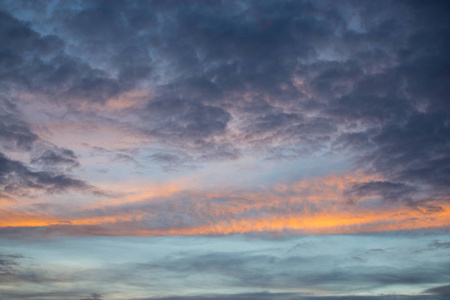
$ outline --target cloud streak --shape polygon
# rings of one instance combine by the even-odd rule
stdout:
[[[38,229],[66,234],[123,235],[215,235],[258,232],[282,232],[286,234],[321,234],[370,232],[427,228],[449,228],[448,213],[450,208],[445,201],[425,202],[419,205],[406,206],[387,197],[398,192],[398,187],[387,184],[387,194],[377,194],[383,181],[368,181],[372,184],[365,183],[369,179],[357,174],[349,175],[326,176],[298,182],[291,185],[279,185],[267,190],[251,192],[247,191],[235,192],[220,191],[208,192],[204,191],[190,192],[176,189],[162,197],[158,196],[152,198],[113,205],[94,205],[88,208],[79,209],[67,207],[42,214],[31,209],[5,212],[3,226],[15,227],[26,226],[47,226]],[[357,189],[357,202],[355,202],[355,185]],[[29,225],[22,220],[30,219]],[[2,232],[8,235],[8,230]],[[18,232],[23,229],[17,228]]]

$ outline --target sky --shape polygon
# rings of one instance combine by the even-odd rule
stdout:
[[[329,0],[268,1],[210,0],[200,1],[0,0],[0,298],[7,300],[213,300],[444,300],[450,296],[450,57],[450,1]]]

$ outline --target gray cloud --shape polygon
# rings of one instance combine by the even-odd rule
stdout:
[[[5,255],[0,257],[0,266],[12,267],[14,276],[2,278],[11,289],[5,291],[6,299],[29,298],[34,299],[59,299],[64,293],[76,299],[113,298],[118,292],[133,299],[258,299],[315,299],[445,299],[446,285],[450,276],[448,258],[444,255],[435,255],[430,251],[419,251],[423,245],[446,236],[446,232],[403,232],[366,235],[310,236],[267,239],[254,237],[230,236],[222,238],[212,237],[164,237],[142,238],[101,237],[92,242],[92,237],[77,237],[69,239],[56,239],[54,234],[44,241],[35,240],[36,235],[48,229],[36,228],[27,230],[23,235],[30,234],[30,240],[16,233],[13,238],[5,238],[4,232],[11,229],[1,229],[3,241],[9,241],[11,249],[27,245],[24,255],[39,254],[46,250],[46,256],[39,255],[30,260],[17,255]],[[380,291],[386,291],[400,286],[425,293],[419,296],[379,295]],[[35,291],[36,283],[45,288],[51,286],[52,295],[44,295],[42,291]],[[95,264],[79,264],[80,255]],[[230,294],[216,293],[217,288],[226,289]],[[349,296],[361,293],[372,293],[373,296]],[[52,261],[53,268],[47,268],[48,261]],[[21,288],[12,288],[19,283]],[[73,263],[79,266],[74,270]],[[114,249],[122,250],[118,254]]]
[[[423,292],[425,293],[430,293],[442,295],[450,295],[450,285],[444,285],[446,286],[441,286],[433,288],[428,289]]]
[[[175,99],[161,99],[163,100],[153,101],[149,103],[145,111],[142,112],[141,118],[149,122],[149,128],[147,132],[152,135],[160,136],[164,139],[185,139],[189,141],[205,138],[223,133],[227,125],[231,118],[230,114],[226,111],[220,108],[199,103]]]
[[[439,204],[449,200],[450,188],[450,42],[449,3],[442,1],[345,1],[337,5],[331,1],[80,1],[75,5],[67,1],[16,1],[0,2],[0,197],[15,200],[40,192],[52,193],[68,191],[99,192],[83,178],[77,179],[67,172],[80,165],[76,151],[45,142],[34,126],[42,120],[66,120],[111,125],[151,142],[135,152],[97,148],[96,153],[120,163],[133,162],[137,168],[143,163],[160,164],[165,171],[172,172],[182,168],[193,168],[211,161],[232,161],[247,156],[260,161],[303,157],[316,158],[324,153],[348,156],[356,170],[376,175],[382,179],[356,184],[345,191],[350,203],[358,204],[358,199],[372,198],[374,205],[405,205],[422,208],[425,213],[444,210]],[[366,267],[376,255],[391,255],[384,249],[374,254],[354,253],[342,259],[343,263],[320,274],[323,257],[280,256],[264,254],[216,252],[173,257],[164,261],[131,263],[115,273],[110,270],[92,271],[87,278],[99,278],[108,272],[111,281],[120,282],[125,276],[155,269],[170,273],[170,280],[188,272],[198,275],[212,274],[234,287],[297,288],[299,283],[352,292],[351,286],[356,285],[361,289],[403,285],[417,286],[434,295],[362,297],[358,299],[442,299],[448,294],[449,262],[428,262],[426,256],[414,267],[390,265],[403,259],[386,256],[390,263]],[[278,205],[261,203],[257,208],[228,213],[227,208],[243,207],[257,200],[241,198],[199,199],[197,194],[179,193],[174,198],[61,212],[67,216],[84,218],[142,213],[142,219],[120,220],[114,224],[70,226],[64,224],[32,228],[1,228],[1,235],[10,237],[93,234],[113,234],[120,230],[177,229],[260,216],[284,215],[306,209],[302,204],[288,202]],[[195,299],[309,299],[306,295],[257,293],[226,295],[199,295]],[[38,283],[57,281],[57,277],[30,272],[22,272],[22,281]],[[11,274],[19,257],[1,255],[0,273]],[[138,103],[125,103],[124,107],[109,105],[110,100],[134,99],[127,92],[143,91]],[[446,250],[449,242],[437,240],[428,243],[427,253]],[[73,294],[77,299],[99,299],[109,297],[88,290]],[[151,148],[144,162],[136,157],[146,146]],[[48,106],[46,113],[33,112],[31,106]],[[29,158],[28,163],[11,155],[16,152]],[[30,298],[51,298],[43,294],[29,293]],[[313,299],[357,299],[342,296]],[[67,276],[59,280],[69,282],[75,277]],[[147,288],[148,283],[140,281],[136,285]],[[194,299],[182,296],[164,299]],[[316,210],[313,203],[308,211]]]
[[[117,80],[107,76],[105,72],[91,67],[80,59],[66,54],[64,41],[54,35],[42,35],[30,28],[27,23],[22,22],[4,12],[0,12],[1,31],[0,37],[4,46],[2,50],[3,66],[0,73],[3,79],[2,86],[5,91],[13,91],[19,89],[33,93],[40,93],[55,101],[72,99],[69,105],[75,105],[88,99],[94,102],[103,102],[108,98],[119,94],[123,89]]]
[[[35,156],[37,157],[32,158],[31,163],[50,167],[55,166],[64,166],[70,168],[79,167],[80,165],[76,156],[74,152],[71,150],[63,148],[56,148],[51,150],[49,149],[44,150],[43,152]]]
[[[80,102],[103,103],[108,99],[143,84],[151,86],[155,94],[143,109],[131,109],[126,112],[140,119],[132,125],[140,132],[158,138],[158,142],[189,151],[187,157],[211,159],[237,159],[248,146],[270,159],[282,159],[308,155],[328,149],[331,143],[352,150],[365,170],[378,172],[391,182],[402,184],[425,184],[442,195],[447,193],[448,163],[448,100],[448,41],[441,39],[450,30],[441,13],[448,8],[446,4],[409,2],[402,3],[350,1],[337,8],[332,2],[317,3],[306,1],[276,3],[271,1],[232,3],[214,2],[182,3],[149,1],[144,7],[137,2],[82,2],[79,10],[60,3],[46,15],[42,7],[24,7],[49,21],[45,28],[54,35],[41,35],[27,24],[3,13],[3,38],[8,46],[5,50],[5,76],[8,89],[17,86],[45,94],[55,100],[64,98],[69,106],[76,106]],[[4,7],[15,13],[13,3]],[[230,126],[233,121],[234,134],[230,137]]]
[[[402,268],[402,270],[392,267],[384,266],[379,268],[372,266],[370,270],[356,264],[365,262],[360,258],[354,263],[341,264],[339,268],[331,268],[324,272],[314,272],[310,268],[321,260],[332,259],[325,257],[317,257],[289,256],[285,257],[253,254],[225,253],[217,252],[200,256],[153,264],[136,266],[136,268],[150,269],[154,268],[177,273],[201,274],[205,273],[229,278],[233,286],[250,287],[294,288],[300,286],[324,286],[342,289],[344,292],[349,284],[368,288],[372,288],[376,286],[383,287],[400,284],[411,285],[433,283],[444,278],[448,278],[450,274],[446,269],[447,265],[441,267],[436,265],[432,267],[420,266],[421,273],[413,272],[412,268]],[[340,259],[345,260],[342,256]]]
[[[428,248],[435,249],[445,249],[450,248],[450,242],[440,242],[439,240],[435,240],[429,244],[428,247]]]
[[[30,150],[34,142],[35,142],[39,139],[37,135],[31,131],[29,124],[23,120],[17,107],[11,100],[7,100],[4,96],[0,96],[0,138],[1,146],[10,149]]]
[[[373,197],[379,197],[385,201],[392,202],[398,202],[402,201],[406,202],[410,201],[412,196],[416,191],[415,187],[410,186],[400,183],[389,182],[383,181],[373,181],[360,184],[356,184],[349,189],[346,194],[350,199],[355,200],[362,197],[372,196]]]
[[[72,178],[63,174],[47,171],[34,171],[20,161],[11,160],[2,153],[0,153],[0,179],[1,195],[8,198],[16,196],[25,195],[33,190],[39,190],[52,193],[55,192],[62,192],[68,190],[77,190],[89,192],[96,192],[95,188],[84,181]]]
[[[18,266],[18,262],[17,261],[22,258],[23,258],[23,256],[15,254],[14,255],[8,254],[0,254],[0,281],[8,280],[10,277],[14,276],[15,272],[15,270]]]

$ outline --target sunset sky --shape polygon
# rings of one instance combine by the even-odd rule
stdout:
[[[9,300],[343,300],[444,300],[450,295],[450,1],[365,1],[361,0],[269,1],[208,0],[200,1],[0,0],[0,299]]]

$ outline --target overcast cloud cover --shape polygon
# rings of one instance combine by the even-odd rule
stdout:
[[[0,0],[0,292],[8,299],[223,299],[443,299],[449,294],[450,156],[450,3],[446,1],[149,1],[52,1]],[[121,252],[144,250],[156,244],[152,258],[127,258],[116,262]],[[314,240],[314,249],[300,243],[298,255],[285,254],[288,243],[301,238]],[[260,253],[246,248],[253,243],[267,249]],[[381,244],[368,249],[365,244],[377,242]]]

